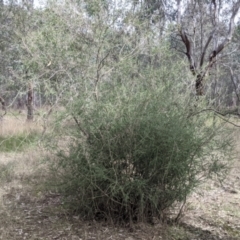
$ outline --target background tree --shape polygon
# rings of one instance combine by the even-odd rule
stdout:
[[[19,106],[23,106],[26,98],[26,94],[25,81],[27,71],[24,67],[20,59],[23,52],[20,52],[22,37],[31,29],[30,24],[30,17],[26,10],[20,5],[15,4],[13,1],[6,4],[2,5],[1,10],[1,23],[2,23],[0,28],[1,34],[0,49],[1,47],[1,59],[0,57],[1,64],[0,83],[2,96],[5,100],[7,106],[14,107]]]
[[[177,16],[178,32],[181,40],[185,47],[185,54],[187,57],[189,63],[189,67],[192,73],[196,78],[195,82],[197,95],[203,95],[204,91],[204,87],[203,83],[207,75],[216,63],[222,52],[231,41],[234,33],[235,25],[235,19],[240,7],[240,1],[223,3],[225,1],[211,1],[204,3],[201,1],[188,1],[185,11],[182,14],[181,0],[177,0],[178,8],[178,18]],[[223,11],[227,6],[231,8],[227,11]]]

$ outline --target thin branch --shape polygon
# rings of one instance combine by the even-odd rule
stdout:
[[[226,116],[226,115],[233,114],[233,111],[228,111],[224,113],[218,111],[214,109],[208,108],[210,109],[204,109],[200,111],[195,113],[188,116],[188,118],[194,116],[195,116],[204,112],[209,111],[213,112],[218,115],[219,118],[232,125],[236,127],[239,127],[240,129],[240,125],[238,125],[232,122],[225,118],[222,118]],[[240,116],[240,114],[235,114],[239,116]]]
[[[208,47],[211,41],[216,30],[215,28],[211,33],[203,49],[200,62],[200,67],[202,67],[203,66],[205,54]]]
[[[83,129],[80,123],[77,118],[73,115],[72,116],[76,123],[81,132],[88,138],[89,138],[89,134]]]

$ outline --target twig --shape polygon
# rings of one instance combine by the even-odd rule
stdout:
[[[177,217],[173,220],[177,223],[182,215],[183,209],[186,204],[186,196],[179,211]]]
[[[83,129],[77,118],[73,115],[72,116],[80,130],[87,138],[89,138],[89,134]]]
[[[222,113],[216,110],[210,108],[208,109],[204,109],[200,111],[190,115],[189,117],[188,115],[188,118],[199,114],[203,112],[210,111],[211,111],[217,114],[219,118],[220,118],[226,122],[236,127],[240,127],[240,125],[238,125],[232,122],[225,118],[222,118],[225,116],[229,114],[233,114],[233,112],[229,111],[225,113]],[[240,115],[238,112],[236,115],[240,116]]]

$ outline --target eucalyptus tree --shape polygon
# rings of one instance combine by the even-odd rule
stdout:
[[[209,73],[213,68],[213,66],[217,64],[222,56],[223,51],[231,42],[235,28],[235,22],[240,6],[240,1],[223,1],[219,0],[203,1],[193,0],[187,1],[181,0],[177,0],[177,30],[180,40],[185,47],[183,51],[187,58],[191,72],[195,77],[195,86],[197,95],[204,95],[204,81]],[[185,4],[185,7],[182,5]]]
[[[167,29],[177,29],[172,35],[172,46],[185,55],[188,62],[189,68],[195,79],[195,90],[197,95],[203,95],[205,91],[204,81],[206,80],[209,73],[213,75],[221,70],[225,70],[225,67],[219,65],[220,61],[225,54],[230,54],[229,47],[234,33],[236,20],[240,5],[240,1],[236,0],[224,1],[226,0],[208,0],[204,1],[200,0],[181,0],[169,1],[151,0],[137,1],[132,1],[134,12],[141,20],[148,20],[148,25],[152,29],[154,29],[155,35],[164,35],[167,31]],[[215,78],[213,86],[215,93],[217,90],[216,85],[224,85],[224,83],[218,81],[219,76],[214,75]],[[157,31],[158,27],[162,31]]]

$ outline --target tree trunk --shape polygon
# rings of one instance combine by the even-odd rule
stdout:
[[[5,115],[6,115],[7,112],[4,99],[1,97],[0,98],[0,102],[2,105],[2,109],[4,112],[4,113],[0,115],[0,119]]]
[[[204,76],[200,74],[198,74],[196,80],[195,86],[196,92],[197,95],[200,96],[204,95],[204,88],[203,84]]]
[[[27,119],[28,121],[32,121],[33,119],[33,90],[32,85],[33,84],[29,83],[27,97]]]

